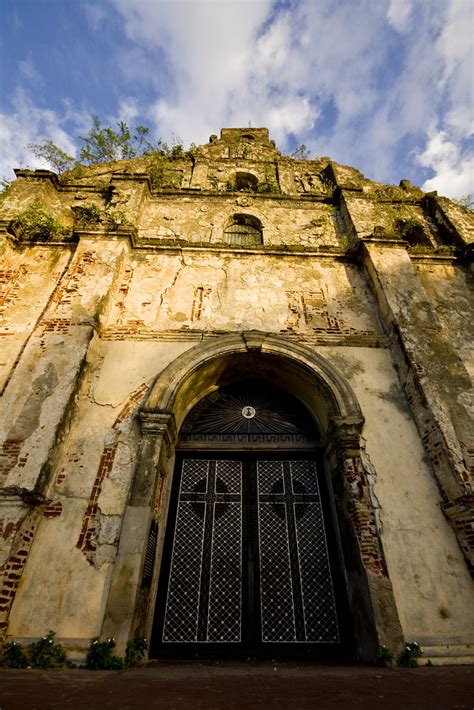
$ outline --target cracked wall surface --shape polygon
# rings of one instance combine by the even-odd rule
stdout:
[[[153,600],[140,587],[150,521],[159,521],[157,563],[164,532],[174,453],[170,413],[148,434],[138,415],[157,376],[193,348],[241,332],[275,335],[324,357],[353,388],[365,420],[357,456],[348,450],[344,465],[347,486],[365,486],[364,502],[353,501],[353,521],[370,581],[381,575],[391,588],[403,637],[425,643],[435,663],[472,660],[474,628],[466,610],[473,607],[474,511],[472,484],[472,248],[474,225],[472,214],[443,197],[424,193],[404,179],[397,188],[371,182],[353,168],[322,158],[305,162],[280,155],[264,129],[225,129],[190,156],[180,156],[157,175],[148,157],[91,167],[73,183],[46,171],[17,171],[18,178],[0,202],[0,399],[2,410],[0,425],[0,631],[8,638],[35,639],[51,628],[72,647],[82,648],[102,631],[117,634],[121,644],[151,617]],[[20,213],[36,199],[70,231],[60,239],[25,238]],[[262,244],[224,242],[224,227],[235,214],[251,215],[262,223]],[[96,206],[94,222],[80,221],[78,206]],[[275,384],[285,385],[284,375],[274,371]],[[160,441],[159,455],[149,442]],[[238,189],[239,179],[253,188]]]

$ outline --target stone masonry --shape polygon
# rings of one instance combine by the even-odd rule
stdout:
[[[265,128],[226,129],[193,152],[158,160],[151,156],[95,166],[60,176],[45,170],[21,170],[0,201],[0,636],[31,641],[53,628],[64,645],[80,653],[101,633],[113,633],[122,646],[134,633],[150,631],[178,430],[190,406],[208,393],[197,377],[193,392],[183,385],[173,410],[146,412],[153,383],[165,389],[168,369],[191,353],[214,352],[207,388],[218,383],[219,345],[229,336],[240,338],[249,352],[261,353],[274,337],[290,355],[299,348],[326,362],[331,373],[354,393],[359,414],[355,426],[337,425],[337,416],[316,392],[313,410],[323,432],[338,508],[354,537],[355,553],[367,580],[379,640],[393,647],[417,639],[433,663],[474,662],[474,525],[472,387],[474,327],[472,256],[474,217],[465,207],[401,181],[399,186],[382,185],[326,157],[300,161],[280,154]],[[153,556],[155,585],[144,590],[141,583],[152,521],[159,531]],[[33,206],[52,218],[57,230],[26,229],[25,212]],[[280,380],[304,402],[304,388],[285,378],[283,365]],[[136,483],[149,470],[146,486]]]

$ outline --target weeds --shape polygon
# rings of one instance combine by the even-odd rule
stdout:
[[[423,651],[419,644],[415,640],[414,642],[408,643],[403,650],[399,655],[397,659],[397,665],[401,667],[410,668],[414,668],[418,666],[418,659],[423,655]]]
[[[45,211],[38,199],[30,204],[28,208],[18,215],[15,221],[20,225],[21,229],[22,237],[32,242],[41,241],[49,241],[57,239],[63,239],[71,237],[73,231],[69,228],[65,227]]]
[[[55,632],[50,630],[45,636],[25,648],[20,643],[15,641],[7,642],[3,647],[3,656],[2,665],[12,668],[26,668],[30,667],[46,669],[51,668],[72,667],[72,664],[68,661],[66,652],[62,645],[54,641]]]

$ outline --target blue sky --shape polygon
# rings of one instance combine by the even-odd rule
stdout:
[[[474,0],[0,0],[3,24],[0,40],[0,176],[12,177],[12,167],[43,167],[27,148],[28,144],[49,138],[72,155],[77,152],[77,136],[88,131],[91,114],[98,114],[104,123],[143,123],[151,127],[156,137],[170,142],[174,133],[187,142],[203,143],[223,126],[267,126],[283,153],[305,142],[313,155],[324,155],[358,168],[370,179],[397,184],[404,177],[423,187],[452,197],[474,192],[473,73]]]

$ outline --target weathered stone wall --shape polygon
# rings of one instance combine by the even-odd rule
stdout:
[[[426,257],[420,257],[415,264],[415,268],[430,300],[435,308],[437,316],[445,332],[449,334],[450,341],[472,377],[474,373],[474,352],[472,346],[474,339],[474,320],[473,303],[470,295],[474,286],[472,273],[465,267],[443,262],[441,258],[437,262]]]
[[[158,421],[138,418],[155,378],[191,348],[242,332],[257,351],[266,334],[280,336],[290,348],[302,345],[323,358],[353,388],[365,421],[361,436],[357,427],[331,462],[345,482],[343,498],[369,584],[380,640],[397,645],[399,626],[406,641],[421,640],[434,660],[468,660],[474,633],[469,614],[473,601],[469,567],[474,557],[470,399],[472,367],[472,278],[467,262],[474,221],[466,210],[402,181],[400,188],[372,183],[355,170],[323,158],[313,161],[293,160],[278,154],[265,129],[229,129],[189,156],[180,157],[165,168],[179,176],[160,188],[148,179],[149,159],[93,167],[73,182],[62,182],[46,171],[23,171],[3,200],[1,217],[0,326],[1,357],[0,558],[0,631],[11,637],[32,639],[52,628],[72,646],[83,647],[102,632],[116,634],[122,644],[135,630],[145,629],[153,610],[153,589],[148,597],[139,588],[150,520],[158,518],[162,545],[174,453],[170,411]],[[35,199],[65,227],[64,236],[49,241],[25,235],[18,217]],[[247,247],[223,243],[224,227],[235,213],[251,214],[263,225],[263,244]],[[257,179],[259,187],[235,192],[232,182],[239,171]],[[331,448],[331,414],[327,408],[320,420]],[[137,465],[152,485],[137,484]],[[285,385],[284,366],[274,382]],[[95,206],[87,221],[81,208]],[[192,392],[193,400],[207,393]],[[297,394],[304,399],[306,385]]]
[[[0,321],[2,349],[0,368],[0,391],[4,390],[8,379],[19,356],[55,289],[57,284],[68,264],[72,254],[69,249],[37,247],[35,250],[27,249],[14,250],[10,245],[6,245],[1,256],[2,267],[0,271]]]
[[[400,387],[388,350],[361,348],[321,348],[321,352],[330,360],[349,381],[355,392],[365,416],[363,437],[365,441],[364,452],[368,459],[371,482],[388,570],[393,587],[405,640],[416,640],[424,646],[428,656],[430,647],[443,638],[460,645],[468,643],[474,632],[472,616],[466,610],[465,603],[472,593],[472,582],[454,533],[444,517],[440,508],[441,497],[424,456],[423,446],[412,418],[409,404]]]
[[[315,264],[313,259],[290,256],[275,256],[213,252],[196,252],[184,250],[177,254],[137,253],[123,264],[112,294],[109,312],[103,325],[107,337],[157,331],[227,331],[257,329],[311,336],[316,334],[381,336],[381,332],[376,319],[373,300],[357,266],[325,260]]]
[[[291,200],[276,196],[266,198],[262,195],[235,197],[231,197],[227,193],[213,198],[209,196],[189,197],[177,203],[174,197],[148,199],[145,203],[140,222],[138,226],[139,238],[154,241],[158,238],[165,243],[177,244],[190,242],[202,245],[223,243],[224,228],[231,217],[236,213],[250,213],[261,221],[263,228],[263,244],[270,247],[299,247],[338,246],[340,239],[337,210],[325,203],[315,204],[309,201]]]

